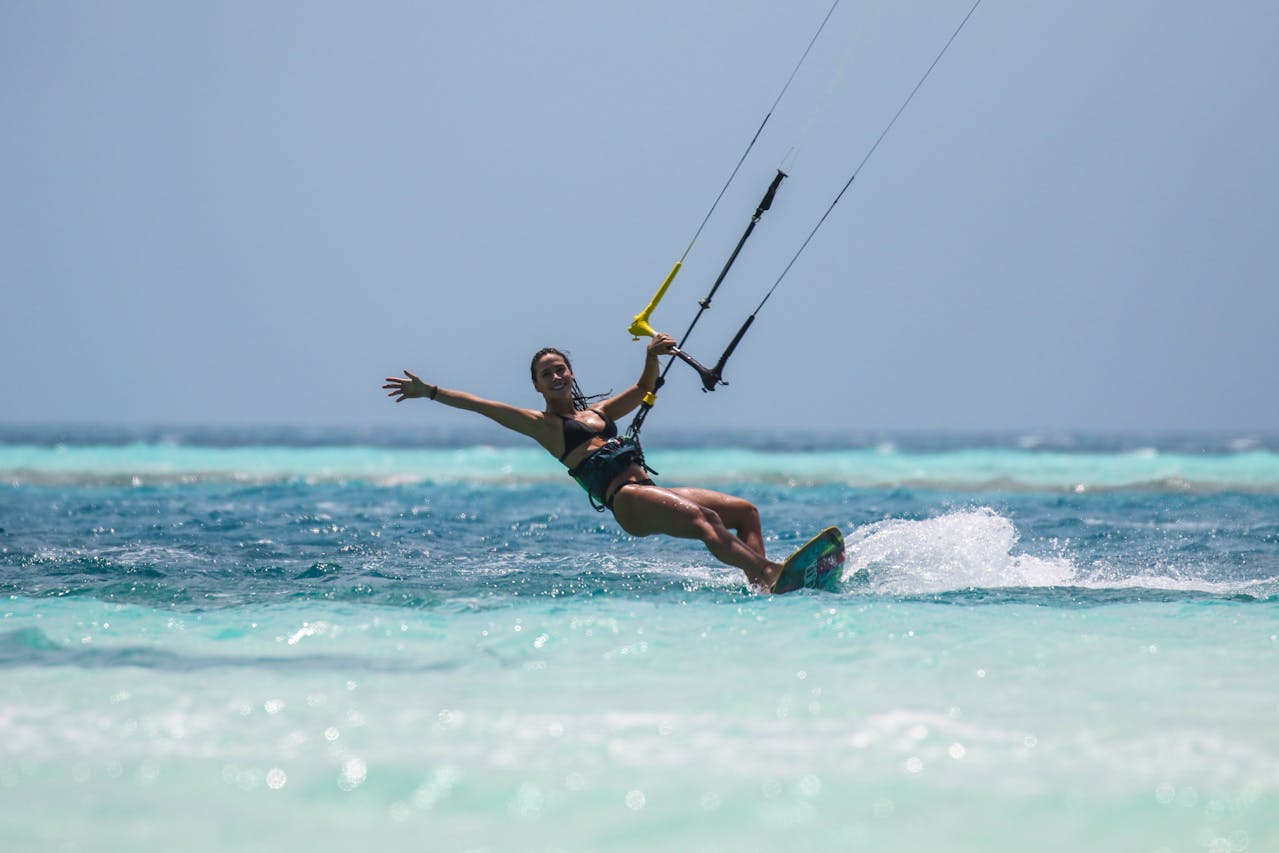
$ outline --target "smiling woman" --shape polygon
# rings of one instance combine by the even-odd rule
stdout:
[[[403,377],[388,377],[382,387],[398,402],[413,398],[424,398],[487,416],[499,424],[535,440],[570,469],[568,473],[584,487],[597,509],[608,508],[625,531],[637,537],[659,534],[700,540],[717,559],[743,570],[752,585],[770,591],[783,567],[767,558],[758,511],[752,503],[743,499],[702,488],[664,488],[653,483],[638,442],[633,436],[619,438],[615,420],[636,409],[657,383],[660,356],[670,354],[675,347],[673,338],[657,332],[648,347],[643,372],[635,385],[591,408],[582,394],[568,359],[561,351],[546,347],[534,355],[530,373],[534,387],[546,399],[544,411],[521,408],[429,384],[406,369]]]

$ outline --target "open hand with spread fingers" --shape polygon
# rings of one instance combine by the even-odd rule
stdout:
[[[395,377],[387,377],[382,388],[388,391],[388,396],[393,397],[397,403],[406,399],[426,397],[433,399],[437,390],[437,386],[425,384],[418,376],[407,370],[403,371],[407,378]]]

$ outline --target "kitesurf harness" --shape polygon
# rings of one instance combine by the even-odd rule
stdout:
[[[729,384],[723,379],[724,367],[761,310],[771,297],[827,218],[910,103],[979,6],[982,0],[976,0],[934,59],[796,251],[753,312],[748,316],[712,368],[707,368],[683,351],[687,339],[703,313],[711,307],[711,301],[764,212],[770,208],[780,184],[788,176],[782,170],[778,170],[745,230],[707,295],[699,301],[700,307],[659,376],[653,390],[646,395],[625,435],[625,440],[633,442],[642,465],[643,457],[638,438],[644,420],[656,401],[656,392],[664,384],[666,374],[676,358],[686,362],[698,372],[705,392],[714,391],[717,386]],[[637,315],[628,330],[637,340],[639,336],[652,336],[656,333],[649,322],[650,316],[665,294],[719,202],[734,179],[774,110],[780,102],[839,3],[833,4],[721,190],[702,221],[688,246],[648,305]]]
[[[629,435],[621,438],[611,438],[603,445],[591,453],[568,473],[587,491],[593,508],[597,511],[612,510],[614,497],[607,494],[608,487],[616,478],[634,464],[640,465],[645,471],[654,475],[658,473],[645,464],[643,452],[637,437]],[[642,484],[652,485],[651,478],[637,481]]]
[[[645,463],[642,449],[637,438],[630,436],[619,438],[616,424],[603,409],[590,409],[604,419],[604,427],[597,431],[575,419],[562,415],[565,450],[559,458],[562,463],[571,452],[595,437],[606,438],[606,442],[583,459],[569,473],[587,492],[593,507],[598,511],[612,508],[612,500],[606,493],[613,480],[633,464],[639,464],[647,473],[658,474]],[[651,478],[639,482],[652,485]]]

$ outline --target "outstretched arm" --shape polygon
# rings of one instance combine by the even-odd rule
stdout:
[[[660,356],[669,354],[676,346],[675,340],[664,333],[655,333],[647,348],[644,369],[636,384],[604,403],[602,407],[609,416],[615,420],[624,416],[639,406],[646,394],[655,391],[660,371]]]
[[[527,409],[522,409],[500,402],[488,400],[465,392],[452,390],[426,383],[410,371],[404,370],[405,377],[387,377],[382,387],[398,403],[408,399],[425,398],[453,407],[482,414],[509,429],[531,437],[543,443],[545,418],[542,413]]]

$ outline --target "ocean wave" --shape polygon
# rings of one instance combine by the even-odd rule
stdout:
[[[603,552],[560,557],[517,552],[438,560],[426,556],[413,563],[397,559],[394,573],[336,560],[288,565],[198,567],[187,565],[139,576],[136,566],[89,556],[47,554],[21,562],[24,571],[0,582],[0,595],[37,600],[96,600],[116,606],[200,613],[312,603],[448,613],[504,611],[519,601],[569,602],[596,599],[672,604],[740,602],[762,598],[748,587],[740,572],[675,544],[654,554]],[[1010,604],[1063,608],[1162,602],[1279,602],[1279,574],[1228,579],[1211,566],[1083,561],[1066,545],[1024,545],[1013,521],[988,508],[956,510],[929,519],[888,519],[847,530],[847,559],[840,587],[833,593],[807,591],[770,600],[782,607],[906,600],[972,606]],[[779,556],[787,547],[774,541],[769,549]]]
[[[847,450],[773,451],[737,448],[650,449],[649,463],[668,474],[663,482],[717,485],[743,482],[796,487],[845,486],[849,488],[939,490],[979,493],[1002,492],[1108,493],[1120,490],[1185,494],[1235,492],[1279,495],[1279,452],[1257,449],[1218,453],[1170,453],[1147,447],[1107,453],[1028,450],[1017,448],[913,452],[890,446]],[[480,446],[399,450],[364,447],[191,447],[150,444],[146,445],[50,447],[0,444],[0,482],[15,487],[164,487],[230,483],[246,484],[361,482],[390,488],[428,483],[537,483],[566,481],[564,469],[538,448]]]

